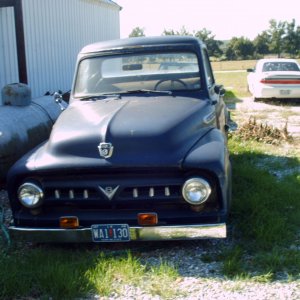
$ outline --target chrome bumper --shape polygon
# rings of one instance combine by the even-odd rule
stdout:
[[[215,238],[226,238],[226,223],[221,223],[219,224],[194,225],[172,226],[137,227],[130,227],[130,241],[149,241],[172,240],[206,239]],[[93,242],[91,228],[71,229],[24,228],[12,226],[8,228],[12,239],[21,239],[27,241],[45,243],[89,243]]]

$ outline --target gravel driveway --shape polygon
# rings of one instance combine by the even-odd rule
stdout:
[[[194,245],[188,242],[174,242],[170,245],[161,243],[157,243],[157,249],[152,251],[146,251],[142,252],[141,259],[146,261],[151,264],[155,265],[159,264],[162,260],[166,261],[177,266],[178,271],[181,276],[175,283],[174,288],[177,292],[177,296],[171,299],[185,299],[218,300],[222,300],[226,299],[235,300],[300,300],[300,281],[292,282],[287,282],[286,278],[270,283],[257,283],[249,281],[229,280],[224,277],[221,273],[222,264],[215,262],[206,263],[201,258],[207,254],[211,254],[212,250],[216,252],[223,246],[230,246],[230,241],[205,240],[207,241],[201,241]],[[101,299],[105,300],[112,299],[163,299],[158,296],[149,295],[144,292],[143,287],[123,286],[119,294],[114,294],[109,297],[95,297],[91,299]]]

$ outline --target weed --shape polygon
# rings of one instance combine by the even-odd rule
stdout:
[[[269,144],[275,145],[279,145],[282,141],[286,141],[291,142],[293,137],[288,133],[287,126],[287,122],[285,126],[282,130],[272,126],[270,126],[266,123],[265,124],[257,122],[255,117],[250,117],[248,121],[243,124],[239,129],[239,130],[234,133],[234,136],[242,140],[252,140]]]

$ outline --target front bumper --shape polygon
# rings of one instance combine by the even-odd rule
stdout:
[[[177,226],[164,226],[142,227],[130,227],[130,241],[147,241],[180,240],[202,239],[219,238],[226,238],[226,223],[221,223],[219,224],[209,224]],[[45,243],[89,243],[93,242],[91,228],[70,229],[34,228],[23,228],[12,226],[8,228],[12,239],[21,239],[27,241]]]

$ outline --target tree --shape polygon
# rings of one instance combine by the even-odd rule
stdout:
[[[271,19],[269,23],[269,27],[268,31],[267,31],[270,37],[270,41],[269,50],[274,52],[279,56],[280,58],[284,47],[284,39],[286,27],[287,23],[282,21],[277,22],[276,20],[272,19]]]
[[[268,31],[264,31],[256,37],[253,42],[253,46],[254,44],[256,54],[265,55],[269,53],[270,36],[269,35],[267,32]]]
[[[161,34],[165,36],[170,36],[171,34],[171,36],[175,35],[179,35],[177,34],[176,33],[173,29],[171,30],[164,29],[163,33]]]
[[[237,57],[232,46],[232,45],[229,44],[226,49],[224,54],[225,54],[226,59],[229,60],[236,60],[237,58]]]
[[[174,31],[173,29],[171,30],[166,30],[166,28],[162,34],[163,35],[178,35],[187,36],[191,36],[194,34],[189,33],[185,27],[186,26],[182,26],[179,31]]]
[[[253,43],[248,38],[242,37],[236,38],[238,37],[233,37],[230,41],[225,52],[226,58],[231,60],[232,59],[245,59],[252,58],[255,50]]]
[[[188,32],[184,26],[182,27],[181,27],[180,31],[168,30],[164,29],[163,35],[179,35],[190,36],[194,36],[202,40],[206,45],[210,56],[214,56],[218,57],[222,55],[222,51],[220,47],[223,43],[214,39],[214,34],[213,36],[211,31],[205,28],[192,34],[193,33]]]
[[[135,27],[130,34],[129,37],[141,37],[145,36],[144,29],[145,28]]]
[[[253,57],[254,51],[255,49],[252,41],[247,38],[243,37],[242,37],[237,40],[236,45],[235,44],[237,56],[243,59],[246,59],[250,57]]]
[[[220,57],[222,55],[222,51],[220,48],[220,47],[222,44],[222,42],[217,40],[215,40],[215,36],[214,34],[213,36],[211,31],[206,29],[206,28],[201,29],[203,30],[197,31],[194,36],[202,40],[206,45],[210,56]]]
[[[291,23],[286,23],[286,34],[284,38],[284,51],[288,53],[293,57],[294,57],[299,53],[300,47],[300,27],[295,25],[295,19],[293,19]]]

